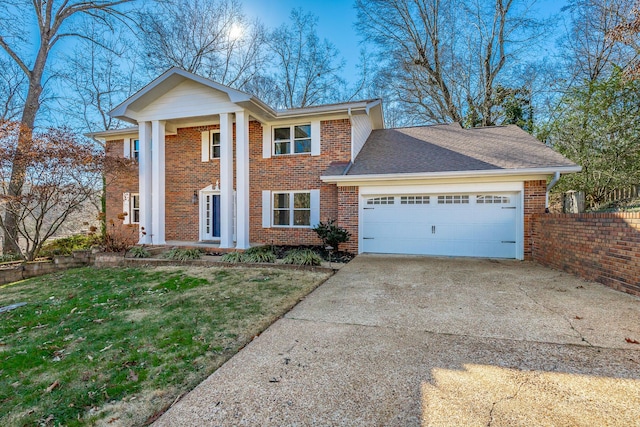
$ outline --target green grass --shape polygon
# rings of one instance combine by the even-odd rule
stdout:
[[[266,269],[244,269],[164,267],[144,269],[79,269],[28,280],[0,287],[0,306],[24,301],[29,304],[0,315],[0,425],[61,425],[72,426],[114,422],[126,425],[139,425],[183,393],[190,390],[326,278],[328,273]],[[47,392],[48,387],[57,382],[58,386]]]

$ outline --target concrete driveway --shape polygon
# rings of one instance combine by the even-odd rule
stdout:
[[[157,426],[236,426],[240,425],[281,426],[504,426],[508,425],[587,426],[603,425],[640,426],[640,345],[626,342],[627,338],[640,341],[640,299],[529,262],[367,255],[357,257],[157,420]]]

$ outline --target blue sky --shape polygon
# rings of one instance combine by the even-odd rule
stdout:
[[[345,71],[345,76],[349,81],[351,76],[355,76],[361,47],[359,43],[360,39],[354,27],[356,15],[352,0],[242,0],[243,9],[250,18],[258,18],[270,29],[286,23],[291,10],[295,8],[301,8],[306,12],[310,12],[318,17],[318,33],[321,38],[325,38],[332,42],[339,50],[346,62]],[[538,15],[544,19],[560,11],[562,7],[566,5],[566,0],[538,0],[535,8]],[[552,37],[548,42],[548,52],[552,53],[555,41]]]

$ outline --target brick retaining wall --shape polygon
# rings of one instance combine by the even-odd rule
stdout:
[[[543,214],[535,215],[533,221],[533,259],[544,265],[564,270],[589,280],[597,281],[615,289],[640,296],[640,213],[588,213],[584,214]]]

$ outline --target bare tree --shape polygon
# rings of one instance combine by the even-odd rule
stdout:
[[[99,1],[73,1],[67,0],[60,2],[37,0],[30,1],[24,0],[18,1],[12,0],[0,2],[0,46],[6,53],[20,68],[28,79],[28,87],[20,119],[21,125],[13,167],[9,180],[8,195],[14,197],[21,196],[25,179],[26,165],[22,158],[24,152],[28,151],[37,114],[41,106],[41,96],[43,89],[43,80],[52,49],[62,39],[87,37],[79,32],[71,25],[75,17],[85,17],[107,23],[112,17],[123,16],[115,7],[133,0]],[[19,248],[10,243],[17,241],[18,225],[14,209],[7,209],[4,220],[5,240],[4,252],[18,252]],[[30,59],[30,33],[24,29],[29,28],[25,21],[29,18],[37,21],[37,45],[35,57]]]
[[[109,116],[108,112],[143,85],[140,76],[142,66],[136,59],[138,52],[130,48],[132,41],[130,32],[125,28],[106,29],[93,22],[87,22],[83,32],[91,38],[80,40],[71,52],[64,57],[65,66],[60,72],[62,84],[67,88],[59,99],[57,110],[65,119],[65,125],[81,131],[93,131],[113,129],[123,126],[123,123]],[[92,40],[101,40],[100,44],[93,43]]]
[[[570,16],[567,23],[567,32],[561,41],[565,66],[569,72],[569,85],[581,85],[584,81],[593,82],[604,75],[608,75],[614,66],[625,67],[637,58],[638,52],[626,45],[614,43],[609,34],[614,34],[614,29],[623,27],[626,19],[633,6],[634,0],[573,0],[562,10]]]
[[[518,58],[528,49],[532,49],[543,25],[531,17],[530,8],[532,2],[515,2],[511,0],[356,0],[358,15],[357,29],[378,48],[379,62],[383,64],[382,78],[389,84],[391,80],[395,87],[393,97],[403,108],[409,122],[413,120],[432,122],[457,121],[471,126],[496,124],[498,102],[494,90],[498,86],[510,87],[508,79]]]
[[[264,29],[259,22],[249,22],[242,11],[241,4],[236,0],[169,0],[157,3],[140,14],[140,32],[146,56],[145,62],[151,74],[156,75],[174,66],[212,79],[226,85],[241,89],[261,71],[264,59]]]
[[[336,95],[340,96],[339,91],[345,82],[339,75],[344,65],[344,61],[340,59],[338,50],[326,39],[320,40],[316,31],[317,17],[310,13],[305,13],[300,9],[293,9],[290,15],[290,22],[279,27],[270,33],[268,44],[275,57],[274,64],[275,71],[274,78],[279,101],[278,106],[286,108],[302,107],[335,100]]]
[[[631,48],[635,51],[635,56],[627,65],[625,71],[626,75],[635,79],[640,78],[640,60],[637,59],[640,57],[640,1],[637,1],[629,16],[627,17],[607,34],[609,38],[615,42],[619,42]]]
[[[26,87],[26,77],[20,68],[10,58],[0,57],[0,119],[9,120],[16,120],[19,116],[21,110],[24,103],[24,95]]]

